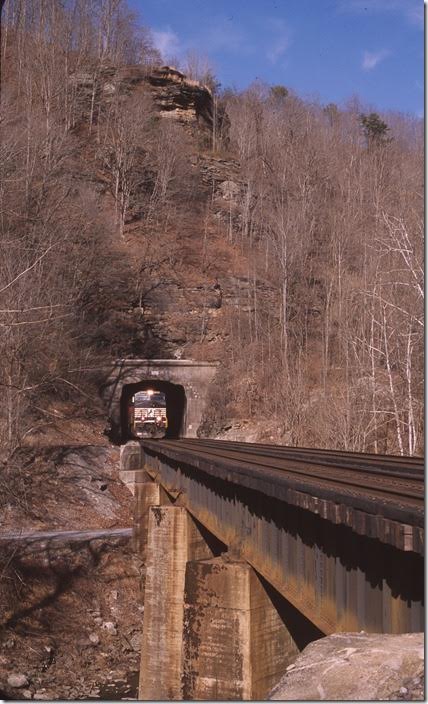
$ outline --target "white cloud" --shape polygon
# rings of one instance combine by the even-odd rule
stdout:
[[[180,42],[178,37],[169,27],[165,30],[152,30],[153,41],[155,48],[159,50],[164,60],[171,56],[181,54],[181,49]]]
[[[407,10],[406,16],[409,21],[417,26],[422,29],[424,28],[424,5],[420,1],[419,4],[410,6]]]
[[[274,18],[268,18],[265,22],[269,36],[269,46],[266,52],[266,56],[270,63],[275,64],[281,59],[288,49],[290,45],[290,41],[291,33],[286,23],[282,19]]]
[[[211,19],[207,28],[199,30],[198,35],[193,37],[193,39],[189,38],[188,42],[200,49],[209,53],[215,53],[220,51],[237,52],[242,52],[248,46],[249,40],[243,30],[235,23],[224,16],[218,16]]]
[[[377,52],[373,52],[365,51],[363,55],[362,66],[363,70],[369,71],[373,69],[391,53],[386,50],[381,50]]]
[[[284,36],[285,37],[278,38],[271,46],[268,50],[266,55],[269,61],[274,65],[280,59],[289,47],[289,41],[288,37]]]
[[[243,30],[224,16],[218,16],[211,19],[207,26],[199,27],[197,33],[191,32],[187,34],[178,36],[169,26],[152,32],[154,45],[161,53],[165,61],[170,56],[184,61],[188,52],[194,52],[209,56],[218,52],[229,52],[243,54],[247,54],[251,44],[248,37]]]

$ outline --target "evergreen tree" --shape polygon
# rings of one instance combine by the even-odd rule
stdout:
[[[270,88],[270,94],[272,98],[276,101],[281,102],[285,100],[289,94],[288,90],[285,86],[281,85],[275,85],[271,87]]]
[[[360,115],[360,121],[368,147],[384,145],[391,142],[392,138],[388,137],[389,127],[380,117],[377,113],[371,113],[367,115],[363,114]]]

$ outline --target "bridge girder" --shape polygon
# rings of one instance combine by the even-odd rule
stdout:
[[[324,633],[359,631],[392,633],[417,632],[424,629],[423,600],[423,557],[412,550],[401,549],[384,541],[359,533],[348,525],[338,524],[310,510],[310,506],[320,506],[316,496],[306,502],[307,508],[291,504],[257,490],[238,485],[229,479],[211,475],[200,467],[175,461],[145,448],[143,465],[150,476],[162,485],[178,505],[185,507],[195,518],[235,553],[247,561],[282,595]]]

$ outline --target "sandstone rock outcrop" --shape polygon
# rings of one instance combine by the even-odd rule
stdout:
[[[396,693],[409,689],[409,682],[423,679],[424,665],[424,633],[415,633],[395,635],[362,633],[341,633],[332,635],[313,642],[306,647],[293,664],[288,667],[285,675],[271,692],[267,699],[285,701],[329,700],[337,701],[362,700],[388,700],[397,698]]]
[[[210,90],[199,82],[187,79],[185,75],[172,67],[165,66],[154,69],[147,77],[147,81],[152,88],[152,96],[155,103],[163,114],[172,116],[184,121],[202,120],[208,125],[212,125],[212,95]]]
[[[172,117],[185,124],[197,124],[199,128],[212,128],[213,104],[211,91],[205,86],[196,81],[191,80],[174,68],[168,66],[156,67],[149,70],[141,65],[131,65],[118,68],[114,66],[104,66],[95,72],[83,71],[72,75],[71,82],[78,96],[78,100],[82,117],[88,116],[94,99],[97,105],[102,101],[109,101],[116,93],[125,94],[129,93],[139,86],[145,87],[151,95],[154,103],[162,116]]]

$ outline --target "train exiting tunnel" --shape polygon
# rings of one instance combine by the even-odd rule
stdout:
[[[219,365],[215,362],[206,362],[190,360],[130,359],[120,359],[109,369],[101,389],[101,394],[105,403],[111,429],[110,436],[113,441],[121,444],[130,439],[128,410],[130,401],[137,392],[152,389],[165,393],[167,410],[168,430],[167,438],[196,437],[202,419],[210,386],[213,382]]]
[[[165,394],[167,426],[165,433],[165,438],[174,439],[182,436],[185,424],[186,404],[186,395],[184,387],[182,385],[158,379],[148,379],[135,383],[127,384],[122,387],[122,391],[120,403],[121,436],[124,441],[136,438],[129,420],[134,397],[139,392],[151,390]]]

